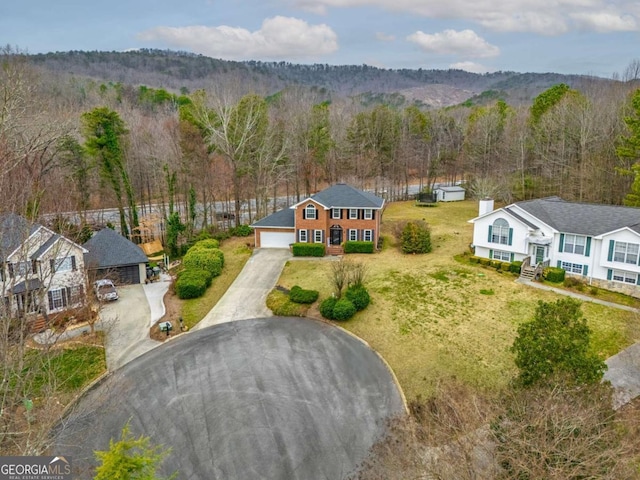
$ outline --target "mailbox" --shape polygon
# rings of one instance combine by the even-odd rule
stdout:
[[[166,321],[167,322],[161,322],[159,325],[160,331],[164,332],[168,332],[172,330],[172,325],[170,322]]]

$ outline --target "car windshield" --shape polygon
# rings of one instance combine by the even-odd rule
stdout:
[[[113,285],[101,285],[98,287],[98,291],[103,292],[109,292],[114,290],[114,289]]]

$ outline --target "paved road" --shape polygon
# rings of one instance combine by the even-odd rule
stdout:
[[[122,426],[130,419],[133,434],[150,436],[152,443],[173,448],[161,472],[164,476],[178,470],[180,479],[231,480],[280,480],[343,479],[364,460],[369,448],[383,432],[386,418],[404,412],[403,400],[390,372],[378,355],[361,341],[337,327],[311,319],[272,317],[225,323],[177,337],[170,342],[130,362],[83,397],[59,428],[52,454],[71,455],[75,465],[83,469],[94,463],[93,450],[107,450],[110,438],[118,438]],[[91,478],[86,472],[73,478]]]
[[[100,312],[100,321],[97,326],[105,332],[105,345],[107,366],[108,370],[113,371],[147,351],[162,344],[149,338],[149,324],[151,316],[151,310],[143,286],[139,285],[118,286],[119,300],[104,304]]]
[[[255,249],[252,256],[245,265],[243,269],[224,295],[211,311],[193,328],[200,329],[221,323],[244,319],[267,317],[273,314],[266,306],[266,297],[275,286],[285,264],[292,256],[288,249],[261,249]]]

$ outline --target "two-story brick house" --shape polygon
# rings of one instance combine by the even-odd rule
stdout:
[[[288,248],[290,244],[298,242],[321,243],[327,245],[327,252],[333,254],[342,254],[342,244],[346,241],[372,241],[376,246],[380,235],[380,226],[382,213],[385,203],[384,199],[346,184],[336,184],[292,206],[279,211],[256,222],[252,226],[255,232],[255,246],[265,248]]]

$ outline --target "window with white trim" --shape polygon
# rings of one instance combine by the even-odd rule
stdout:
[[[54,272],[65,272],[72,271],[74,262],[72,256],[63,258],[59,258],[55,260],[55,267]]]
[[[493,250],[493,259],[503,261],[509,262],[511,258],[511,253],[506,251],[497,250]]]
[[[583,265],[581,264],[574,264],[570,262],[561,262],[561,268],[570,273],[581,274],[583,273]]]
[[[340,219],[341,217],[341,210],[338,208],[332,208],[332,219]]]
[[[307,230],[299,230],[298,233],[298,241],[301,243],[307,243],[308,241],[308,239]]]
[[[373,230],[369,229],[365,229],[364,231],[363,229],[363,241],[373,241]]]
[[[564,241],[563,252],[567,253],[571,253],[583,255],[585,254],[586,238],[585,236],[569,234],[564,234]]]
[[[612,277],[613,281],[631,284],[636,285],[638,278],[638,274],[634,273],[616,270],[613,270]]]
[[[49,290],[50,302],[50,310],[54,310],[66,307],[67,303],[66,289],[62,288],[64,289]]]
[[[24,276],[28,273],[33,270],[32,262],[28,261],[17,262],[12,264],[10,270],[11,276]]]
[[[349,229],[348,232],[348,237],[349,241],[357,241],[358,239],[358,230],[356,229]]]
[[[638,256],[640,244],[637,244],[624,242],[620,242],[616,241],[614,251],[613,261],[623,263],[631,264],[635,265],[638,264]]]
[[[495,220],[492,226],[491,237],[491,242],[505,245],[509,245],[509,223],[505,219],[499,218]]]
[[[349,211],[349,219],[358,219],[358,209],[352,208],[350,208]]]
[[[305,207],[305,218],[308,219],[317,219],[316,209],[314,205],[310,204]]]
[[[81,285],[72,286],[69,293],[70,297],[69,301],[71,305],[76,305],[81,303],[84,299],[84,290],[83,285],[79,284]]]
[[[373,210],[371,209],[364,209],[364,218],[365,220],[369,220],[373,219]]]
[[[323,241],[323,230],[314,230],[314,243],[322,243]]]

